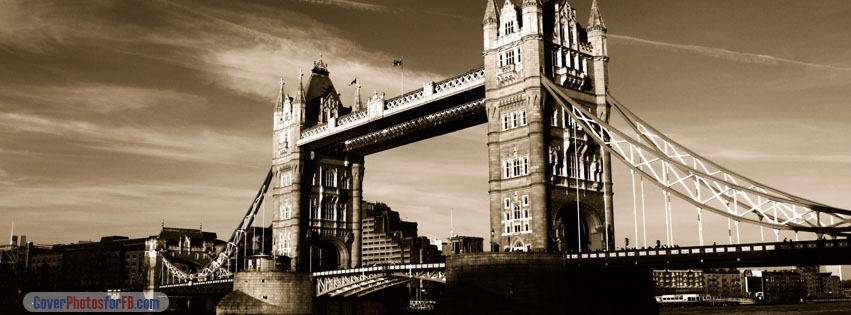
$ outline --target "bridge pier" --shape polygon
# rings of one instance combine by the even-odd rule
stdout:
[[[220,301],[216,308],[216,314],[220,315],[231,314],[309,314],[313,313],[314,286],[311,274],[307,272],[250,271],[234,273],[233,290]]]
[[[565,265],[561,254],[535,252],[531,253],[486,253],[449,256],[446,263],[447,290],[442,300],[437,303],[438,314],[486,313],[491,314],[543,314],[559,313],[602,314],[632,313],[637,314],[657,314],[659,309],[654,298],[652,268],[646,267],[608,269],[603,267],[579,268]]]

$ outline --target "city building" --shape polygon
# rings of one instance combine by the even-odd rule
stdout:
[[[796,303],[802,301],[806,294],[806,286],[804,278],[798,272],[790,270],[784,270],[782,271],[766,271],[762,272],[763,278],[764,300],[768,303]]]
[[[829,272],[820,272],[820,266],[800,266],[796,268],[796,270],[804,280],[805,294],[807,298],[815,298],[836,296],[841,295],[839,284],[840,281],[838,276],[834,276]]]
[[[456,236],[449,237],[449,241],[445,251],[442,252],[446,256],[461,254],[474,253],[479,253],[483,252],[483,238],[479,237],[463,236]]]
[[[428,239],[417,235],[417,223],[413,222],[402,221],[398,212],[392,210],[385,204],[364,202],[362,206],[363,212],[362,227],[362,254],[361,261],[364,266],[387,264],[425,263],[438,262],[440,258],[437,247],[431,244]]]
[[[703,271],[704,285],[704,289],[706,294],[714,296],[727,297],[743,297],[744,295],[743,275],[736,268],[732,268],[728,269],[707,269]]]
[[[705,288],[704,271],[688,269],[690,270],[653,270],[653,278],[659,294],[675,294],[698,293],[703,293]]]
[[[150,276],[150,271],[162,267],[158,260],[155,267],[146,258],[146,244],[154,244],[154,248],[164,257],[168,258],[176,268],[186,272],[194,272],[205,266],[224,246],[224,242],[216,239],[216,234],[195,229],[187,229],[163,227],[157,235],[132,239],[125,236],[104,236],[98,241],[81,241],[69,244],[37,245],[26,241],[25,236],[20,237],[20,243],[13,237],[13,244],[2,247],[0,256],[4,257],[2,268],[4,277],[13,277],[0,282],[11,283],[20,280],[18,284],[10,284],[8,288],[3,286],[4,291],[15,286],[27,285],[30,290],[55,291],[100,291],[112,289],[139,288],[144,286],[144,281]]]

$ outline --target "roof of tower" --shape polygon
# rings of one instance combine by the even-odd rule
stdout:
[[[591,13],[589,19],[588,29],[591,30],[597,28],[605,31],[606,29],[605,25],[603,21],[599,6],[597,0],[593,0],[592,4]]]
[[[487,0],[487,5],[485,15],[483,20],[483,24],[487,24],[491,23],[494,24],[498,23],[499,18],[499,14],[495,1],[497,0]]]
[[[335,99],[335,101],[339,102],[339,97],[335,88],[331,80],[328,75],[329,73],[325,67],[317,67],[319,66],[313,68],[311,75],[306,85],[305,96],[305,101],[309,103],[320,98],[329,95]]]
[[[299,80],[298,87],[295,98],[294,102],[296,103],[305,104],[306,100],[305,95],[303,81],[303,73],[301,69],[299,69]]]
[[[284,87],[285,83],[284,84],[283,78],[281,78],[280,85],[280,89],[278,97],[275,104],[275,111],[280,113],[283,109],[283,105],[287,97],[284,91]]]

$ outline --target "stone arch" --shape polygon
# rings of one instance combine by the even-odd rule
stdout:
[[[596,249],[601,247],[602,224],[597,211],[593,208],[585,203],[579,202],[579,230],[577,233],[577,205],[575,201],[571,201],[561,206],[553,218],[552,225],[554,248],[560,251],[571,252],[585,252]]]
[[[313,272],[322,271],[342,269],[349,268],[351,264],[349,250],[345,243],[338,238],[330,237],[316,237],[309,240],[309,251],[308,262]]]

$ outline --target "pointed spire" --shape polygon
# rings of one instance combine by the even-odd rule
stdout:
[[[592,4],[591,13],[589,19],[589,30],[601,30],[605,32],[606,28],[602,18],[602,16],[597,0],[593,0]]]
[[[487,0],[487,5],[485,15],[483,20],[483,24],[487,25],[488,24],[498,24],[499,19],[499,15],[496,6],[495,0]]]
[[[281,76],[280,81],[280,89],[278,97],[275,106],[275,110],[278,114],[279,113],[283,111],[283,106],[286,99],[286,95],[284,91],[284,88],[285,84],[283,79]]]
[[[299,69],[299,77],[298,90],[296,94],[296,97],[294,102],[297,103],[304,104],[306,100],[305,99],[305,94],[303,86],[303,77],[304,75],[302,69]]]
[[[356,88],[355,103],[353,107],[354,112],[355,111],[360,111],[364,110],[363,103],[362,104],[361,94],[360,89],[361,91],[361,86],[360,82],[356,78]]]

